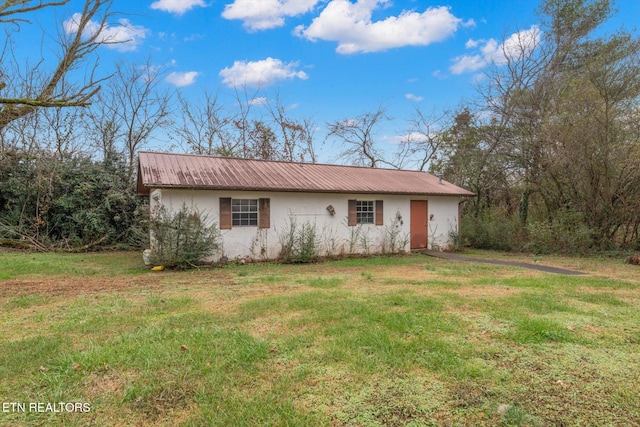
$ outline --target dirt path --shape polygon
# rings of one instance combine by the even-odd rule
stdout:
[[[458,254],[452,253],[432,251],[425,251],[424,253],[429,256],[451,260],[491,264],[496,265],[512,266],[531,269],[550,273],[566,275],[582,275],[587,273],[577,271],[564,269],[560,268],[521,262],[511,261],[492,260],[472,257],[463,256]]]

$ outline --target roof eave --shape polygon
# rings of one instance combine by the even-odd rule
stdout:
[[[228,191],[240,191],[247,192],[251,191],[258,192],[277,192],[300,193],[316,193],[339,194],[379,194],[396,195],[419,196],[439,196],[462,197],[471,197],[476,195],[468,192],[461,193],[435,192],[413,192],[391,191],[378,191],[362,189],[349,190],[311,189],[289,188],[254,187],[238,186],[201,186],[203,185],[194,186],[175,184],[149,183],[142,184],[139,179],[138,192],[139,195],[149,195],[151,188],[179,189],[188,190]]]

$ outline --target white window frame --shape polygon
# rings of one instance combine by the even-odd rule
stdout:
[[[232,198],[231,203],[231,219],[232,227],[254,227],[258,226],[259,216],[258,199],[236,199]]]
[[[356,224],[375,224],[375,200],[356,200]]]

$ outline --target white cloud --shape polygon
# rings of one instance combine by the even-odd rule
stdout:
[[[465,22],[464,22],[461,24],[465,27],[476,27],[477,25],[475,21],[476,20],[470,19]]]
[[[481,40],[477,40],[469,39],[465,44],[465,48],[470,49],[477,47],[480,44]]]
[[[389,143],[398,144],[410,142],[413,143],[427,142],[429,140],[429,136],[419,132],[417,133],[413,132],[409,132],[409,133],[401,135],[395,136]],[[435,132],[433,135],[435,136]]]
[[[265,97],[256,97],[252,99],[251,99],[248,104],[252,106],[256,105],[259,106],[267,105],[268,103],[268,99]]]
[[[359,0],[356,4],[346,0],[332,0],[321,13],[308,27],[298,26],[293,33],[299,36],[312,41],[319,40],[337,41],[338,45],[336,52],[343,54],[351,54],[361,52],[375,52],[405,46],[423,46],[443,40],[455,32],[462,20],[451,14],[448,7],[430,7],[421,13],[413,11],[404,11],[398,16],[391,16],[381,21],[372,21],[372,12],[380,6],[389,3],[389,0]]]
[[[101,30],[99,22],[91,21],[85,26],[83,37],[90,37],[100,31],[97,42],[104,43],[105,47],[122,51],[135,51],[146,36],[149,30],[141,26],[132,25],[128,19],[120,19],[117,26],[113,26],[105,25]],[[75,34],[78,30],[79,24],[81,17],[81,13],[75,13],[72,17],[63,22],[63,27],[66,34]]]
[[[151,9],[163,11],[180,15],[184,14],[187,11],[198,6],[203,7],[207,6],[203,0],[157,0],[150,5]]]
[[[451,73],[456,74],[461,74],[467,72],[474,71],[487,66],[489,62],[481,55],[464,55],[455,58],[453,64],[450,68]]]
[[[380,140],[393,145],[398,145],[404,142],[406,137],[402,135],[398,135],[392,136],[388,135],[384,135],[380,137]]]
[[[385,135],[380,139],[394,145],[406,143],[417,143],[428,142],[429,138],[437,136],[436,132],[428,135],[418,132],[410,132],[405,134],[390,136]]]
[[[464,45],[468,49],[476,49],[476,53],[471,55],[462,55],[455,58],[449,70],[454,74],[461,74],[467,72],[472,72],[485,67],[492,63],[498,65],[503,65],[510,59],[516,59],[533,51],[539,43],[541,35],[541,31],[538,26],[534,25],[531,28],[514,33],[500,45],[496,39],[482,40],[470,40]]]
[[[223,79],[223,83],[231,87],[244,86],[260,88],[271,85],[279,81],[297,78],[305,80],[309,77],[305,72],[296,70],[297,62],[284,63],[280,60],[269,57],[265,59],[257,61],[235,61],[233,66],[224,68],[219,74]]]
[[[195,33],[183,38],[185,39],[182,40],[185,42],[190,42],[199,40],[204,38],[205,37],[203,34]]]
[[[188,86],[195,83],[197,76],[201,73],[193,71],[188,72],[172,72],[167,75],[165,79],[168,82],[178,87],[183,87]]]
[[[423,100],[424,98],[425,97],[415,95],[411,93],[409,93],[405,95],[405,98],[411,101],[419,102]]]
[[[432,76],[440,80],[444,80],[444,79],[448,78],[448,76],[447,74],[443,74],[441,70],[439,68],[431,73]]]
[[[264,30],[283,26],[285,21],[285,17],[291,17],[303,14],[308,12],[321,0],[236,0],[232,3],[226,5],[222,15],[223,18],[231,20],[235,19],[243,21],[243,26],[250,31]]]

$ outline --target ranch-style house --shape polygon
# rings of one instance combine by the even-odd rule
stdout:
[[[223,257],[262,260],[280,258],[283,237],[295,227],[314,227],[320,255],[405,252],[428,249],[447,250],[459,232],[461,202],[474,194],[426,172],[333,165],[257,160],[200,155],[140,152],[137,189],[139,195],[148,195],[152,214],[162,205],[171,212],[185,205],[196,207],[220,228],[223,248],[215,255],[214,261]]]

